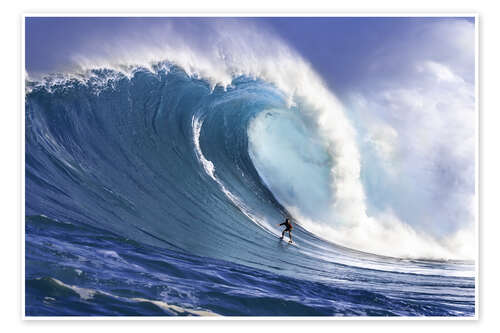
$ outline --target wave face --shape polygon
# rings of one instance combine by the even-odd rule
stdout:
[[[474,315],[474,264],[460,261],[437,261],[371,254],[342,246],[322,233],[321,222],[334,215],[339,222],[359,204],[358,185],[350,175],[332,174],[346,172],[345,157],[358,154],[349,144],[337,147],[338,138],[325,138],[329,133],[310,117],[318,107],[301,98],[291,103],[286,92],[268,80],[246,75],[235,75],[227,86],[217,85],[172,63],[160,62],[149,68],[135,67],[126,74],[112,69],[91,70],[85,77],[27,83],[26,106],[26,314],[31,315],[433,315]],[[294,216],[297,222],[293,235],[296,245],[279,241],[280,229],[277,225],[286,216]],[[355,206],[338,204],[353,199]],[[347,124],[342,135],[350,135]]]

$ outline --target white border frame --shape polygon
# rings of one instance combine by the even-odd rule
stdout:
[[[21,187],[20,210],[20,234],[21,276],[20,307],[21,321],[84,321],[88,320],[107,321],[127,321],[131,320],[148,321],[175,321],[179,320],[184,321],[259,321],[266,320],[279,321],[283,320],[290,321],[303,320],[316,321],[366,321],[441,321],[445,320],[458,321],[478,321],[480,304],[479,281],[479,254],[480,250],[479,241],[480,202],[479,197],[479,172],[480,142],[479,127],[480,121],[479,98],[479,14],[467,12],[459,13],[363,13],[307,12],[275,12],[267,10],[262,12],[255,11],[251,12],[221,12],[215,13],[181,12],[149,13],[108,12],[103,11],[95,12],[90,11],[84,12],[26,12],[20,15],[20,43],[21,60],[19,64],[20,78],[19,106],[20,110],[20,154],[19,161],[21,170],[19,183]],[[475,35],[475,110],[476,114],[475,127],[476,135],[475,158],[475,217],[476,255],[474,260],[475,270],[475,315],[470,317],[425,316],[417,317],[406,316],[396,317],[381,317],[359,316],[340,317],[332,316],[324,317],[302,316],[222,316],[214,317],[202,316],[198,317],[160,316],[41,316],[26,316],[25,309],[25,181],[25,85],[26,81],[25,58],[25,26],[27,17],[168,17],[232,17],[236,18],[265,17],[288,17],[292,18],[309,17],[372,17],[376,18],[391,17],[400,17],[404,18],[421,17],[474,17]]]

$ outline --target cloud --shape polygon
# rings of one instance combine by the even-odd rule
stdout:
[[[397,217],[417,230],[428,232],[430,236],[439,238],[450,247],[456,247],[456,252],[463,256],[466,251],[469,257],[473,257],[472,253],[464,248],[464,239],[474,239],[475,210],[472,204],[475,198],[475,158],[476,118],[474,88],[474,24],[461,20],[447,20],[412,28],[404,35],[405,41],[385,46],[381,57],[373,60],[369,76],[350,96],[348,104],[359,132],[363,161],[362,175],[372,215],[390,208]]]

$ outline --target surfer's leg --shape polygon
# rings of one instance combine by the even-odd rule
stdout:
[[[281,238],[282,240],[284,237],[284,235],[286,230],[283,230]]]
[[[290,242],[292,242],[292,237],[290,229],[288,232],[289,234]]]

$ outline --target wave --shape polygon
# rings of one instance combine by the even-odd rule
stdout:
[[[113,62],[80,59],[80,70],[69,74],[47,76],[41,81],[27,81],[26,110],[26,133],[27,211],[31,214],[51,213],[108,226],[110,230],[138,239],[216,256],[227,256],[227,249],[238,237],[245,242],[257,242],[262,233],[280,235],[276,224],[285,216],[292,216],[301,229],[325,241],[364,252],[399,258],[462,259],[461,242],[452,237],[436,238],[403,222],[390,210],[367,214],[367,199],[361,176],[363,158],[358,147],[356,133],[341,102],[333,95],[307,62],[281,42],[269,36],[263,38],[243,29],[241,38],[217,30],[219,42],[203,53],[192,46],[172,43],[145,51],[139,44],[136,52],[126,51]],[[269,53],[262,40],[273,43],[273,54]]]

